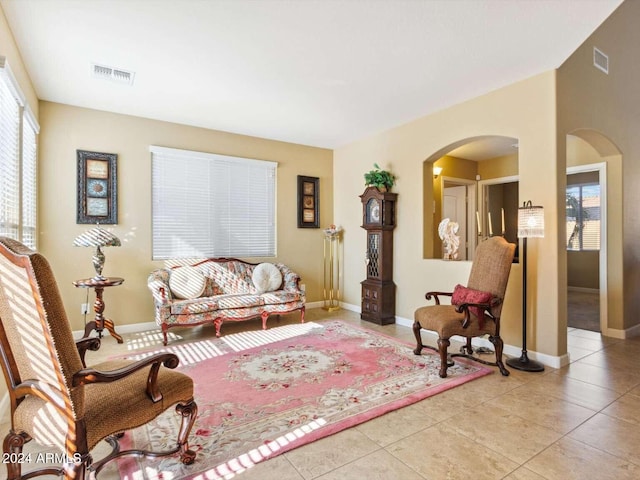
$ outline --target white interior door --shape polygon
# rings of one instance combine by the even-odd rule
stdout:
[[[442,218],[448,218],[459,225],[458,234],[460,238],[460,246],[458,259],[463,260],[467,260],[467,229],[466,186],[459,186],[445,187],[443,197],[443,207]]]

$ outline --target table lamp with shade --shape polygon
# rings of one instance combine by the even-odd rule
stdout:
[[[526,201],[518,210],[518,237],[523,239],[522,262],[522,290],[523,294],[522,307],[522,328],[523,332],[522,351],[520,358],[510,358],[505,362],[512,368],[523,371],[534,372],[539,372],[544,371],[544,365],[534,360],[529,360],[527,352],[527,321],[526,317],[527,307],[527,239],[537,237],[539,238],[544,237],[544,210],[542,206],[533,206],[531,201]]]
[[[73,244],[74,246],[91,247],[95,247],[96,249],[92,258],[93,265],[96,273],[92,280],[99,281],[106,279],[102,275],[105,259],[105,255],[102,251],[102,247],[113,246],[121,246],[121,242],[119,238],[112,233],[99,226],[99,225],[81,234],[75,238]]]

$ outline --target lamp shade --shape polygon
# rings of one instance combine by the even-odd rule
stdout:
[[[121,246],[121,240],[112,233],[98,226],[81,234],[74,239],[73,244],[75,246],[90,247],[117,246]]]
[[[518,237],[521,238],[544,237],[544,210],[542,206],[533,206],[531,201],[526,201],[518,210]]]

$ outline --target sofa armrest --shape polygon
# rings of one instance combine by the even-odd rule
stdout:
[[[282,274],[283,278],[283,290],[289,291],[301,292],[300,283],[301,279],[299,275],[291,270],[289,267],[283,264],[276,264],[280,270]]]
[[[173,299],[169,285],[169,281],[170,271],[167,269],[158,269],[149,274],[147,281],[148,288],[151,291],[154,303],[157,306],[169,305],[173,300]]]

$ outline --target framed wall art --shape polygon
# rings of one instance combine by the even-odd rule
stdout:
[[[77,224],[117,224],[117,174],[116,165],[117,155],[115,154],[77,150]]]
[[[301,228],[319,228],[319,177],[298,176],[298,227]]]

